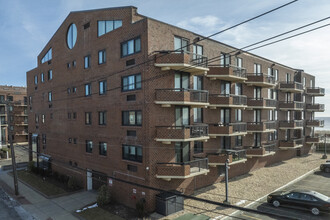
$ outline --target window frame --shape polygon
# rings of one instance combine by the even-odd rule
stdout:
[[[99,95],[105,95],[107,91],[107,80],[101,80],[103,81],[99,81]],[[101,91],[101,87],[102,89],[104,91]],[[101,85],[102,83],[102,87]]]
[[[90,63],[91,64],[90,60],[91,62],[91,56],[90,55],[86,55],[84,58],[84,69],[88,69],[91,67]],[[87,63],[87,67],[86,65]]]
[[[142,146],[131,145],[123,144],[122,147],[122,159],[125,160],[137,162],[142,163],[143,161],[143,150]],[[128,150],[128,155],[126,155],[125,148],[126,146]],[[142,152],[141,153],[141,155],[138,154],[138,151]],[[132,154],[133,150],[135,153],[136,154]]]
[[[84,87],[85,89],[85,97],[91,96],[92,95],[91,92],[91,83],[86,83]]]
[[[107,142],[99,142],[99,155],[106,156],[107,156]],[[105,146],[105,150],[104,147],[102,150],[102,145]]]
[[[135,54],[140,53],[142,51],[141,46],[141,36],[138,36],[136,37],[125,41],[120,44],[121,54],[121,58],[129,56]],[[133,53],[129,53],[129,49],[128,45],[132,40],[133,42]],[[127,49],[125,56],[123,52],[124,50],[124,45],[126,45],[126,51]],[[137,50],[137,41],[139,41],[139,50]]]
[[[141,90],[142,88],[142,77],[141,73],[138,73],[136,74],[124,76],[122,76],[121,81],[122,92],[138,90]],[[134,77],[134,87],[133,89],[129,89],[130,84],[124,85],[124,82],[126,78],[128,79],[130,77]],[[137,78],[139,76],[140,76],[140,80],[138,83]],[[138,89],[137,86],[137,85],[140,85]],[[129,80],[128,81],[129,83]],[[125,89],[126,88],[128,89]]]
[[[98,121],[99,123],[97,124],[102,125],[106,125],[107,123],[106,124],[107,120],[107,111],[99,111],[98,114],[99,119]]]
[[[91,125],[92,123],[92,112],[85,112],[85,125]]]
[[[98,64],[101,65],[106,63],[106,49],[101,49],[103,50],[99,50],[98,53]],[[100,59],[101,57],[101,61]]]
[[[87,153],[92,153],[93,151],[93,141],[91,140],[87,140],[85,141],[86,145],[86,150],[85,148],[86,152]]]
[[[126,111],[122,111],[122,126],[140,126],[138,127],[142,126],[142,110],[128,110]],[[131,113],[134,112],[134,124],[130,124],[130,113]],[[140,113],[141,118],[141,122],[140,124],[136,123],[138,122],[138,113]],[[128,117],[126,121],[125,119],[126,113]],[[128,122],[128,124],[125,123]]]

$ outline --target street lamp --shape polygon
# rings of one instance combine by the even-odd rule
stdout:
[[[326,142],[327,134],[324,134],[324,156],[323,154],[322,159],[327,159],[327,155],[326,152],[327,154],[326,149]]]

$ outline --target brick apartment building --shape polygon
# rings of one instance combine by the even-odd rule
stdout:
[[[0,139],[0,146],[5,146],[9,145],[8,129],[10,129],[9,122],[11,122],[11,128],[13,131],[12,136],[14,142],[19,144],[28,143],[28,123],[27,102],[26,87],[4,86],[0,86],[0,124],[1,128]],[[9,100],[13,102],[9,110],[12,112],[10,118],[7,114],[7,104]]]
[[[221,181],[224,177],[224,162],[228,158],[230,162],[230,177],[247,173],[252,170],[308,153],[319,138],[314,136],[314,127],[323,126],[323,122],[314,119],[314,112],[324,111],[324,105],[315,103],[315,96],[324,96],[324,89],[315,87],[315,77],[301,70],[289,67],[266,58],[242,51],[214,40],[199,41],[200,35],[138,14],[135,7],[116,8],[71,12],[39,55],[37,68],[27,72],[27,79],[29,103],[29,136],[31,149],[52,157],[54,169],[78,176],[87,189],[97,188],[102,183],[108,183],[118,201],[134,208],[138,199],[145,197],[149,211],[155,209],[155,196],[158,192],[108,179],[109,176],[140,184],[168,190],[178,190],[189,195],[196,189]]]

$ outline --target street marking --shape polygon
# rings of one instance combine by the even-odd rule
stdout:
[[[245,203],[246,201],[247,200],[242,200],[238,202],[236,204],[234,204],[238,206]]]
[[[242,215],[249,218],[258,220],[262,220],[262,219],[255,217],[247,215],[242,213],[241,215]]]

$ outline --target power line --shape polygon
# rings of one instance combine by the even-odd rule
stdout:
[[[202,40],[208,39],[214,36],[229,30],[244,24],[256,19],[273,12],[289,5],[293,3],[298,1],[299,0],[295,0],[288,3],[282,5],[273,9],[268,11],[249,19],[244,21],[225,29],[210,35],[208,37],[204,37],[200,39],[199,39],[195,42],[189,44],[183,47],[177,49],[174,51],[180,51],[186,47],[196,43],[197,42],[204,41]],[[130,70],[150,62],[154,60],[152,59],[148,59],[148,60],[134,66],[127,68],[126,69],[112,74],[108,76],[107,77],[107,78],[114,75]],[[101,80],[104,76],[103,74],[103,76],[99,78],[97,80],[93,80],[90,82]],[[167,54],[165,54],[161,56],[165,56]]]

